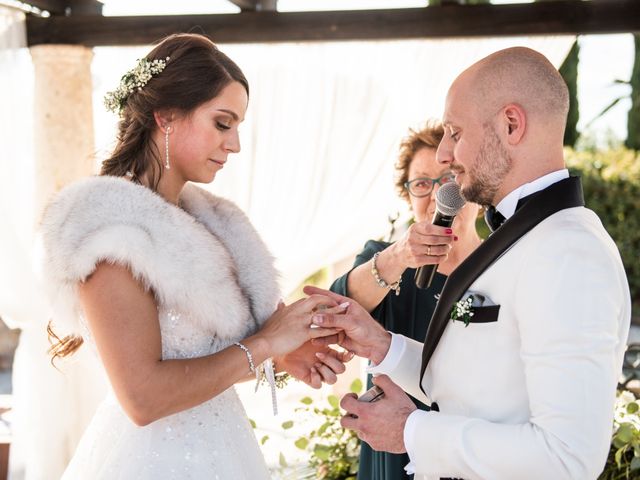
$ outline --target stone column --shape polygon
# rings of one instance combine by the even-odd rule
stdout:
[[[91,62],[94,54],[91,49],[83,46],[69,45],[39,45],[30,48],[34,66],[34,150],[36,169],[35,210],[36,218],[40,218],[42,210],[53,193],[76,179],[95,173]]]

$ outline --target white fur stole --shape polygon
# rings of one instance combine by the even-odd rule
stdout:
[[[147,188],[121,178],[101,176],[82,180],[63,189],[47,207],[41,225],[41,237],[43,252],[43,274],[53,309],[54,324],[64,334],[81,332],[79,321],[80,308],[76,287],[95,270],[96,264],[102,261],[125,265],[142,284],[153,292],[160,307],[188,313],[198,327],[225,340],[239,339],[252,332],[272,314],[280,297],[273,258],[244,213],[230,201],[215,196],[189,183],[182,191],[178,208]]]

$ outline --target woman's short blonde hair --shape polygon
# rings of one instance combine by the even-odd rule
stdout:
[[[400,145],[399,156],[395,166],[396,170],[396,178],[395,185],[399,196],[410,203],[409,195],[404,186],[408,180],[410,164],[416,154],[420,149],[425,148],[437,149],[438,146],[444,134],[444,130],[442,124],[436,121],[427,121],[423,127],[418,130],[410,129],[408,136],[403,139]]]

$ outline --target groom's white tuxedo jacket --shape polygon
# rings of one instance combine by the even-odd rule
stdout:
[[[440,411],[415,411],[405,425],[405,444],[418,479],[460,478],[467,480],[526,480],[595,479],[603,468],[610,444],[615,393],[630,323],[630,299],[627,280],[617,248],[593,212],[570,201],[571,195],[582,197],[579,181],[573,178],[556,183],[526,204],[458,268],[446,283],[424,344],[394,334],[391,349],[384,361],[372,370],[387,374],[409,394],[428,404],[436,402]],[[485,296],[485,307],[477,308],[470,324],[449,319],[452,306],[471,292]]]

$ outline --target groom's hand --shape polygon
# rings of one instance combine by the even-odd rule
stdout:
[[[365,309],[352,299],[334,293],[329,291],[310,286],[304,286],[304,293],[308,295],[324,295],[329,297],[341,304],[348,303],[347,309],[329,308],[315,314],[312,318],[312,322],[319,327],[330,329],[339,329],[343,331],[335,335],[313,339],[312,342],[317,345],[324,345],[337,344],[359,356],[372,360],[375,364],[379,364],[387,354],[391,341],[391,335],[376,321],[370,315]]]
[[[347,413],[341,420],[341,425],[356,432],[359,438],[369,444],[374,450],[395,453],[403,453],[407,451],[404,442],[404,430],[407,419],[411,413],[417,409],[415,405],[403,390],[394,383],[385,375],[373,377],[373,383],[381,388],[384,392],[384,397],[374,403],[359,402],[354,394],[349,394],[342,398],[341,406]]]

